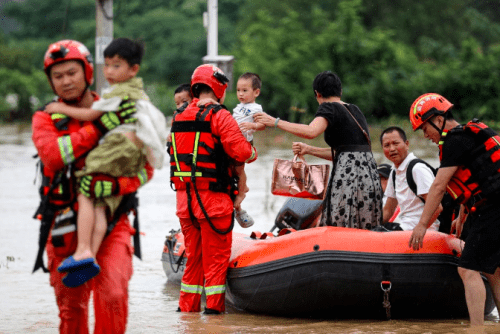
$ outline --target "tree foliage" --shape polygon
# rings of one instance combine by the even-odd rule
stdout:
[[[257,72],[264,81],[259,101],[269,113],[296,121],[306,122],[314,116],[317,106],[312,89],[312,80],[319,73],[328,69],[338,73],[343,82],[343,99],[356,104],[370,117],[380,119],[395,115],[406,117],[412,101],[420,94],[431,91],[443,94],[455,104],[456,114],[464,120],[473,116],[496,119],[500,116],[499,88],[500,24],[498,1],[488,0],[420,0],[312,0],[269,1],[265,0],[218,0],[219,54],[231,54],[235,56],[234,78],[246,71]],[[179,84],[189,81],[192,72],[206,54],[206,31],[201,17],[207,9],[207,0],[128,0],[114,0],[113,12],[114,36],[141,39],[145,42],[146,50],[140,73],[155,104],[168,113],[173,111],[172,90]],[[52,94],[42,70],[43,55],[49,43],[65,38],[75,39],[84,43],[92,52],[95,48],[95,0],[26,0],[22,2],[9,2],[1,7],[2,14],[18,24],[0,34],[0,71],[3,75],[0,100],[13,93],[19,96],[19,108],[30,114],[30,97],[35,96],[45,103]],[[228,102],[235,102],[234,92],[229,92]],[[0,110],[6,105],[0,102]]]

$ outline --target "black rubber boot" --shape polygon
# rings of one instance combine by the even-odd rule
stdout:
[[[181,312],[181,310],[179,306],[178,309],[177,308],[176,312]]]
[[[221,312],[209,308],[205,308],[205,312],[204,310],[203,314],[208,315],[217,315],[221,314]]]

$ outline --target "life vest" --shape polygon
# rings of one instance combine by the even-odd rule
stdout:
[[[443,139],[450,135],[464,131],[473,135],[480,145],[471,152],[471,158],[467,165],[459,167],[447,185],[447,191],[457,203],[464,204],[468,210],[475,210],[473,208],[486,200],[488,196],[495,195],[500,191],[500,136],[485,124],[473,119],[464,126],[460,126],[443,133]],[[440,159],[442,159],[441,149],[444,140],[440,142]]]
[[[76,187],[75,180],[72,176],[72,165],[69,165],[54,174],[46,170],[46,169],[40,159],[37,165],[40,169],[42,178],[39,190],[40,196],[43,202],[44,200],[51,205],[59,208],[74,204],[76,200]],[[70,133],[68,126],[69,118],[58,118],[56,113],[52,117],[52,118],[57,129],[59,130],[61,135],[69,135]]]
[[[171,143],[169,146],[169,152],[171,163],[171,181],[174,185],[176,190],[186,189],[188,183],[194,184],[198,190],[207,190],[229,193],[231,180],[229,174],[229,157],[224,151],[219,139],[212,132],[211,125],[212,117],[224,107],[218,105],[201,106],[197,112],[193,112],[192,107],[185,110],[179,110],[174,117],[171,130]]]

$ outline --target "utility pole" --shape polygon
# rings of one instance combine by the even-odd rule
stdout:
[[[218,55],[218,0],[207,0],[207,12],[204,13],[203,18],[204,27],[207,31],[207,55],[203,59],[203,63],[213,64],[221,69],[229,79],[228,90],[232,90],[232,83],[233,85],[232,74],[234,57],[230,55]]]
[[[208,20],[207,25],[208,23],[207,44],[207,55],[210,57],[214,57],[218,55],[218,0],[208,0],[207,4]]]
[[[113,0],[96,0],[96,30],[95,53],[95,63],[94,76],[96,84],[96,92],[101,95],[102,89],[108,86],[108,84],[103,74],[104,64],[104,57],[103,53],[105,48],[109,45],[113,38]]]

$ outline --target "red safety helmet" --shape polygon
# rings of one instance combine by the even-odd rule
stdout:
[[[222,98],[227,87],[229,80],[222,71],[217,67],[213,65],[208,64],[204,64],[197,67],[193,73],[191,80],[191,88],[196,84],[204,84],[210,87],[218,99]]]
[[[421,126],[431,118],[436,115],[443,115],[450,110],[453,105],[447,99],[440,95],[435,93],[426,93],[417,98],[413,103],[410,109],[409,115],[412,126],[414,131],[418,130]]]
[[[90,86],[93,82],[93,76],[94,68],[92,63],[93,61],[92,56],[86,47],[80,42],[73,40],[61,40],[50,45],[44,56],[44,69],[50,82],[50,69],[52,65],[69,60],[76,60],[81,62],[83,66],[87,86]]]

